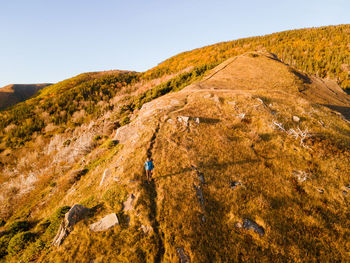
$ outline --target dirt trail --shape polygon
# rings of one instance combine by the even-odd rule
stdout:
[[[154,262],[157,263],[162,262],[163,257],[165,250],[164,252],[163,234],[160,230],[159,227],[159,223],[157,219],[158,215],[157,202],[157,188],[154,182],[154,180],[153,180],[148,184],[146,184],[145,188],[148,195],[150,199],[150,205],[151,203],[150,210],[150,214],[149,216],[152,223],[152,225],[154,232],[158,239],[158,249]],[[154,144],[157,138],[158,133],[160,128],[160,124],[158,124],[151,138],[149,147],[147,150],[147,156],[152,159],[153,151]]]

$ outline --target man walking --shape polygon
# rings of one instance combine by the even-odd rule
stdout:
[[[153,170],[154,166],[152,161],[149,156],[148,158],[147,156],[147,159],[145,163],[145,167],[147,180],[147,183],[150,183],[153,172]]]

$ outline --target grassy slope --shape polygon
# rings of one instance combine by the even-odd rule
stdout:
[[[91,170],[73,185],[75,191],[69,193],[56,190],[57,195],[47,202],[47,207],[33,213],[37,216],[50,213],[52,207],[82,203],[89,207],[100,206],[94,216],[79,223],[60,249],[49,250],[47,255],[40,256],[43,262],[62,262],[76,260],[88,263],[92,258],[97,262],[151,262],[159,260],[166,262],[178,262],[176,249],[181,247],[193,262],[220,262],[249,261],[253,258],[263,262],[282,262],[327,261],[330,257],[336,261],[344,261],[348,257],[349,227],[348,197],[342,194],[344,187],[349,181],[350,132],[348,124],[326,108],[314,105],[300,95],[298,90],[308,84],[285,65],[263,56],[244,56],[235,60],[214,75],[177,93],[173,93],[154,101],[137,113],[138,117],[125,127],[125,133],[132,137],[137,130],[138,140],[123,139],[117,148],[108,149],[100,156],[110,156]],[[105,233],[92,233],[86,230],[88,225],[112,211],[117,212],[122,220],[128,214],[132,221]],[[110,207],[103,197],[108,189],[136,194],[137,198],[134,211],[123,213],[120,206]],[[151,152],[155,162],[155,184],[148,185],[143,182],[143,163],[147,152]],[[311,136],[301,145],[298,140],[273,126],[274,121],[282,124],[285,129],[308,129]],[[250,218],[265,228],[266,235],[262,237],[255,233],[234,226],[245,218]],[[206,179],[202,187],[204,198],[204,208],[200,203],[193,185],[200,185],[200,180],[191,166],[196,166]],[[113,176],[120,178],[117,184],[111,177],[105,186],[98,187],[103,171],[109,167]],[[176,120],[178,116],[202,117],[198,126],[192,120],[188,128]],[[309,177],[306,182],[299,182],[293,174],[293,170],[305,171]],[[142,232],[141,225],[150,225],[155,230],[147,235]],[[230,181],[239,181],[244,184],[234,189],[230,188]],[[293,115],[301,117],[301,123],[297,124],[291,120]],[[96,161],[87,157],[88,165]],[[316,189],[324,189],[324,194],[319,193]],[[119,203],[126,199],[121,194]],[[204,214],[205,222],[201,221]],[[244,112],[244,118],[239,117]],[[57,187],[63,184],[59,181]]]
[[[142,167],[150,141],[159,121],[164,119],[166,111],[155,115],[156,119],[147,122],[136,146],[126,143],[122,149],[105,147],[99,148],[86,157],[92,168],[79,182],[69,183],[69,173],[55,180],[56,185],[51,184],[51,175],[43,181],[41,186],[29,196],[23,212],[17,213],[17,218],[26,217],[36,220],[48,218],[57,207],[82,203],[90,207],[103,205],[94,216],[77,225],[76,229],[64,244],[63,248],[41,255],[42,261],[65,261],[80,258],[83,263],[94,257],[97,262],[118,260],[135,262],[152,261],[161,255],[164,260],[177,261],[176,248],[183,246],[194,262],[204,262],[207,257],[223,261],[230,259],[248,260],[248,255],[270,259],[277,256],[287,259],[290,255],[285,251],[287,247],[295,251],[295,262],[305,257],[322,259],[320,248],[329,256],[344,258],[346,247],[340,247],[341,243],[349,242],[346,238],[348,222],[345,208],[338,211],[335,207],[346,205],[347,199],[341,195],[340,188],[348,182],[348,143],[349,129],[339,117],[333,116],[325,109],[310,105],[297,97],[295,101],[290,100],[289,89],[295,89],[306,84],[291,72],[273,64],[262,62],[262,72],[269,66],[269,72],[279,72],[263,83],[254,73],[248,81],[239,73],[234,83],[240,83],[240,89],[250,89],[254,91],[235,91],[230,94],[212,92],[220,96],[222,103],[218,104],[198,95],[188,96],[181,93],[172,95],[173,99],[182,101],[174,110],[183,110],[184,114],[208,117],[208,122],[187,131],[180,126],[174,127],[168,123],[162,123],[154,141],[154,156],[157,168],[156,185],[148,187],[140,183],[143,174]],[[139,195],[136,209],[139,214],[130,227],[122,226],[107,233],[93,234],[86,231],[87,226],[110,211],[118,212],[123,216],[119,208],[111,208],[103,197],[105,192],[116,185],[111,181],[104,187],[97,187],[103,170],[111,166],[114,175],[122,178],[122,188]],[[196,66],[217,64],[225,58],[237,53],[230,46],[241,45],[241,42],[219,44],[216,48],[208,47],[179,55],[144,74],[143,80]],[[308,127],[317,135],[310,145],[314,144],[313,153],[308,152],[289,136],[269,128],[272,116],[263,111],[262,106],[256,107],[259,102],[250,96],[250,92],[274,105],[281,114],[277,117],[288,127],[294,127],[290,119],[292,109],[303,117],[302,128]],[[117,116],[143,113],[135,110],[147,102],[170,91],[183,87],[181,81],[177,80],[170,84],[161,85],[152,91],[123,100],[128,109],[117,112]],[[267,229],[267,239],[262,239],[252,233],[235,229],[233,225],[247,215]],[[209,181],[203,186],[207,207],[204,213],[198,202],[192,183],[198,183],[195,173],[189,169],[191,164],[196,165]],[[293,180],[290,162],[314,175],[313,181],[300,185]],[[63,94],[81,84],[67,80],[61,88],[43,92],[39,97],[42,102],[51,97],[50,93]],[[232,191],[227,185],[230,180],[240,180],[247,186]],[[145,236],[139,229],[144,223],[160,229]],[[233,84],[220,82],[207,84],[209,89]],[[232,117],[244,112],[249,117],[243,121]],[[289,206],[297,212],[284,218],[284,213]],[[319,196],[314,188],[319,186],[326,189],[325,194]],[[198,217],[202,212],[207,216],[207,223],[203,224]],[[283,87],[288,95],[270,91]],[[189,80],[185,76],[186,84],[199,77],[195,73]],[[258,68],[252,66],[250,71],[242,70],[244,74],[255,72]],[[318,127],[318,120],[325,121],[326,128]],[[286,244],[279,240],[280,236],[288,236]],[[238,53],[257,46],[239,48]],[[234,101],[239,104],[235,108],[227,101]],[[227,242],[227,246],[221,246],[221,238]],[[344,32],[349,26],[342,26],[340,32]],[[326,30],[335,33],[339,32],[331,28]],[[223,45],[225,52],[217,52]],[[181,160],[180,168],[174,160]],[[129,179],[136,179],[136,183],[130,183]],[[208,56],[207,49],[214,56]],[[302,234],[312,232],[313,236]],[[173,104],[167,100],[166,106]],[[283,222],[287,218],[290,225]],[[335,248],[330,249],[326,242]]]
[[[151,78],[178,71],[193,66],[218,64],[229,58],[249,51],[260,50],[265,50],[275,54],[286,63],[293,65],[299,70],[309,74],[314,74],[323,78],[326,77],[337,79],[343,88],[350,88],[349,68],[350,62],[350,25],[340,25],[338,26],[332,26],[285,31],[264,36],[245,38],[237,40],[219,43],[190,51],[181,53],[161,63],[156,67],[145,72],[145,78]]]

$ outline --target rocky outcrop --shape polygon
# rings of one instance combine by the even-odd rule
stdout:
[[[91,231],[96,232],[105,231],[117,225],[119,225],[119,221],[117,215],[114,213],[113,213],[106,216],[97,222],[90,225],[89,227]]]
[[[197,124],[199,124],[201,121],[202,120],[198,117],[182,116],[178,116],[177,118],[178,122],[179,122],[185,125],[185,126],[189,126],[189,122],[192,121],[196,123]]]
[[[69,234],[73,229],[73,227],[75,224],[86,216],[90,210],[90,209],[85,207],[81,205],[75,204],[65,215],[65,217],[61,224],[59,229],[52,243],[52,245],[56,246],[60,246],[63,242],[64,240]]]

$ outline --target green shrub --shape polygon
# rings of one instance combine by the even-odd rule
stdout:
[[[70,209],[70,207],[68,206],[65,206],[58,208],[50,219],[50,224],[47,228],[44,234],[45,236],[45,240],[43,240],[49,242],[53,239],[57,232],[61,223],[61,222],[65,215]]]
[[[25,262],[29,262],[33,261],[38,257],[40,256],[41,251],[45,248],[46,244],[45,243],[42,239],[38,239],[33,243],[30,244],[23,254],[22,259]]]
[[[0,238],[0,258],[5,257],[3,256],[7,255],[7,249],[12,236],[13,235],[5,235]]]
[[[9,232],[12,234],[16,234],[20,232],[24,232],[29,230],[30,228],[30,223],[27,221],[14,221],[9,227]]]
[[[4,219],[0,218],[0,227],[4,226],[6,223]]]
[[[123,202],[126,200],[127,192],[124,188],[118,185],[114,185],[103,194],[103,199],[111,209],[117,213],[122,209]]]
[[[112,140],[108,142],[107,147],[109,149],[111,149],[118,145],[118,140]]]
[[[66,147],[70,145],[71,141],[69,138],[68,140],[66,140],[63,144],[64,147]]]
[[[35,234],[28,231],[29,232],[23,232],[19,233],[12,237],[8,245],[7,252],[11,255],[13,256],[17,254],[23,250],[28,244],[34,241],[36,236]]]
[[[101,135],[96,135],[93,139],[94,142],[96,142],[102,139]]]
[[[48,228],[51,223],[52,222],[48,219],[45,219],[43,220],[37,225],[36,230],[37,231],[41,233],[45,232],[47,228]]]
[[[120,122],[120,125],[123,126],[128,124],[129,122],[130,124],[130,120],[129,116],[124,116]]]

